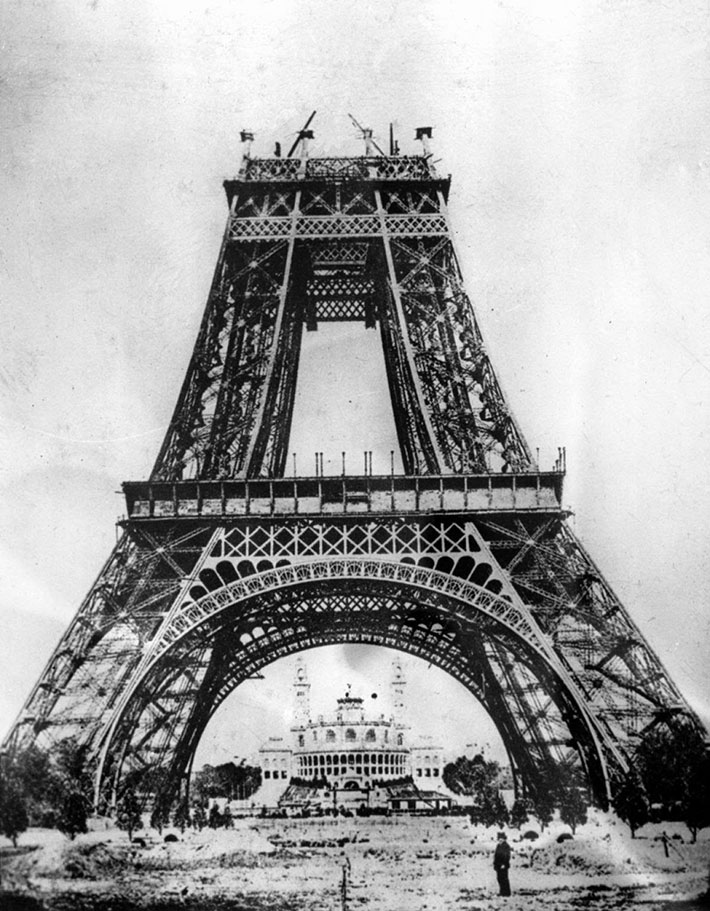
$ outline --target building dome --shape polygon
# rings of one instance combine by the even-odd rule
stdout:
[[[288,763],[289,777],[308,782],[325,782],[334,790],[367,790],[381,784],[405,778],[441,778],[444,751],[439,747],[410,744],[410,727],[403,722],[405,680],[400,664],[395,664],[392,685],[394,712],[392,716],[368,717],[362,698],[351,694],[349,686],[344,696],[337,698],[331,714],[312,719],[309,710],[309,685],[304,665],[299,662],[294,680],[295,706]],[[271,741],[259,750],[264,781],[284,778],[286,743],[280,742],[278,751],[274,750],[275,743]]]
[[[325,779],[333,786],[338,788],[369,787],[375,782],[401,778],[411,774],[406,734],[407,728],[393,718],[386,719],[384,715],[374,718],[366,717],[363,700],[348,693],[338,699],[333,713],[291,728],[294,739],[292,758],[293,776],[304,780]]]

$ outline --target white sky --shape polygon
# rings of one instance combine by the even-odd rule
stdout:
[[[708,573],[710,341],[710,157],[710,13],[706,2],[638,0],[563,3],[328,0],[193,3],[95,0],[89,3],[8,0],[0,6],[0,136],[3,166],[0,170],[0,497],[0,730],[6,730],[115,541],[114,520],[124,509],[115,492],[122,480],[146,478],[169,420],[199,324],[226,216],[221,180],[238,170],[240,128],[257,130],[255,153],[269,153],[275,140],[287,144],[314,108],[315,153],[361,151],[347,112],[373,127],[381,141],[394,118],[404,152],[415,151],[414,127],[432,124],[440,171],[453,174],[451,208],[468,286],[497,370],[525,434],[549,467],[559,445],[567,445],[569,471],[565,499],[575,510],[575,528],[692,705],[710,719]],[[359,469],[364,447],[388,456],[386,418],[364,438],[366,395],[355,385],[344,399],[342,422],[324,442],[320,420],[297,443],[308,471],[314,450],[354,450],[352,470]],[[342,363],[337,349],[320,333],[309,338],[315,370],[339,386]]]

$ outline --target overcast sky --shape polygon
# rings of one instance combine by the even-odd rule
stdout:
[[[415,152],[414,127],[433,124],[437,168],[453,175],[451,208],[465,275],[493,360],[526,438],[550,467],[558,445],[568,447],[566,496],[577,532],[693,706],[710,719],[709,539],[710,261],[710,16],[707,3],[690,0],[584,0],[574,3],[273,0],[209,3],[6,0],[0,7],[0,199],[0,415],[0,674],[0,730],[6,730],[113,545],[121,480],[146,478],[172,412],[200,320],[227,213],[221,182],[239,168],[239,129],[256,130],[255,154],[268,154],[277,140],[287,144],[314,108],[315,154],[362,151],[348,111],[386,140],[388,122],[395,121],[403,152]],[[315,450],[354,452],[352,470],[358,470],[365,447],[386,461],[392,425],[378,387],[377,337],[360,328],[350,354],[370,382],[347,385],[340,347],[325,331],[309,336],[299,398],[297,448],[305,472]],[[337,420],[325,428],[315,410],[325,402],[308,375],[342,391]]]

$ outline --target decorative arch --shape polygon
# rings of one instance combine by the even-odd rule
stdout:
[[[214,711],[241,681],[279,658],[308,648],[348,642],[381,645],[420,656],[456,677],[486,709],[497,724],[520,779],[530,791],[534,791],[551,759],[549,745],[527,741],[516,723],[516,706],[510,706],[495,672],[514,666],[543,692],[552,724],[558,727],[561,741],[575,746],[571,752],[588,775],[592,790],[603,804],[608,793],[606,763],[602,742],[579,698],[531,615],[519,607],[508,594],[425,567],[372,559],[326,559],[300,564],[289,564],[238,577],[210,591],[194,590],[154,641],[151,660],[107,736],[99,774],[99,787],[115,790],[123,769],[150,735],[150,721],[140,693],[148,692],[158,699],[165,690],[166,668],[201,649],[208,660],[197,698],[189,699],[178,730],[162,747],[162,757],[173,755],[171,773],[175,789],[188,770],[199,739]]]

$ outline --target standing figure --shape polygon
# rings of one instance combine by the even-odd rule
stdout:
[[[499,894],[502,896],[510,896],[511,892],[509,878],[509,872],[511,850],[504,832],[498,832],[498,843],[495,852],[493,865],[496,872],[499,886]]]

